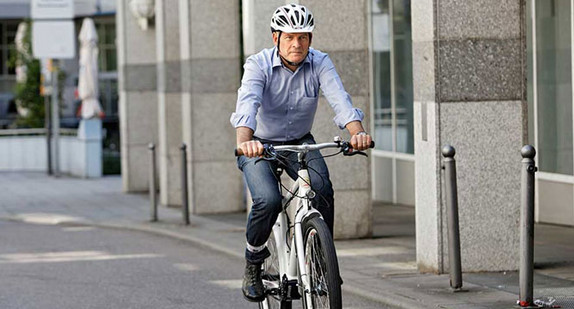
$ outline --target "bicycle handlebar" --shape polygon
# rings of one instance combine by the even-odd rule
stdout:
[[[284,151],[303,152],[323,149],[328,148],[349,148],[351,151],[352,149],[349,142],[343,141],[336,142],[315,144],[290,145],[282,145],[274,146],[270,144],[265,144],[264,147],[266,149],[272,149],[278,151]],[[243,156],[243,151],[239,148],[235,148],[235,156]],[[368,148],[374,148],[375,144],[373,140]]]

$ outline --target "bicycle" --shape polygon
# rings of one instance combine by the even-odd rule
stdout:
[[[361,154],[366,156],[365,152],[353,151],[349,143],[336,136],[333,143],[273,146],[268,144],[264,144],[264,155],[260,160],[277,160],[279,151],[296,152],[299,165],[298,176],[290,190],[286,190],[282,203],[283,207],[273,227],[267,246],[272,255],[262,264],[263,271],[262,276],[266,296],[264,301],[259,304],[259,308],[266,309],[276,308],[281,309],[292,309],[292,300],[301,299],[303,303],[303,308],[342,308],[341,281],[335,248],[331,234],[319,211],[314,208],[311,200],[315,197],[310,180],[307,163],[305,159],[307,152],[329,148],[339,148],[340,152],[328,156],[332,156],[342,153],[347,156]],[[287,209],[291,203],[297,204],[293,225],[291,225]],[[281,184],[280,177],[282,170],[277,172],[280,188],[287,189]],[[243,154],[236,148],[236,156]],[[375,147],[372,142],[370,148]]]

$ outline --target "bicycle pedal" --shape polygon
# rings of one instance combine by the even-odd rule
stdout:
[[[276,288],[274,288],[266,290],[266,294],[271,295],[280,295],[280,289]]]
[[[298,290],[298,280],[288,280],[286,283],[287,290],[286,293],[287,297],[291,299],[299,299],[302,297],[301,296]]]

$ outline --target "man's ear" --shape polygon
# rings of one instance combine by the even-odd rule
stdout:
[[[276,47],[277,46],[278,40],[278,32],[273,32],[272,35],[273,43]]]

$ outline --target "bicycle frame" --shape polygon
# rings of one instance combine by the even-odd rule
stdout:
[[[273,226],[272,231],[275,241],[279,274],[278,283],[275,279],[264,282],[268,290],[280,291],[286,283],[288,288],[295,282],[297,283],[305,304],[312,304],[312,297],[311,284],[307,268],[305,256],[303,223],[305,219],[312,215],[323,219],[319,211],[314,208],[310,201],[315,194],[311,187],[308,167],[305,159],[307,152],[329,148],[339,148],[343,154],[349,156],[357,154],[367,155],[360,151],[353,152],[349,142],[344,141],[337,135],[332,143],[292,145],[264,145],[267,156],[272,157],[276,156],[276,151],[290,151],[298,153],[298,162],[300,167],[297,172],[298,176],[290,191],[288,191],[282,201],[283,208]],[[289,218],[286,209],[291,202],[296,205],[293,223],[293,235],[290,234]],[[263,308],[268,308],[268,302],[266,298],[261,304]],[[243,152],[236,148],[235,155],[243,155]],[[375,146],[371,141],[370,148]],[[286,297],[292,297],[291,293]],[[286,296],[282,293],[281,298]]]
[[[280,276],[286,275],[288,280],[300,279],[299,283],[303,288],[303,293],[302,297],[306,297],[309,304],[311,301],[311,294],[308,288],[310,284],[305,265],[304,246],[304,237],[302,229],[302,223],[307,216],[317,213],[320,217],[320,212],[312,207],[308,198],[299,198],[296,196],[302,196],[306,197],[311,194],[310,178],[307,167],[302,167],[298,172],[298,177],[291,189],[283,199],[283,210],[279,215],[277,220],[272,229],[276,242]],[[290,237],[290,246],[288,246],[289,238],[287,237],[289,230],[287,213],[284,206],[296,200],[296,209],[294,221],[294,232],[292,237]]]

